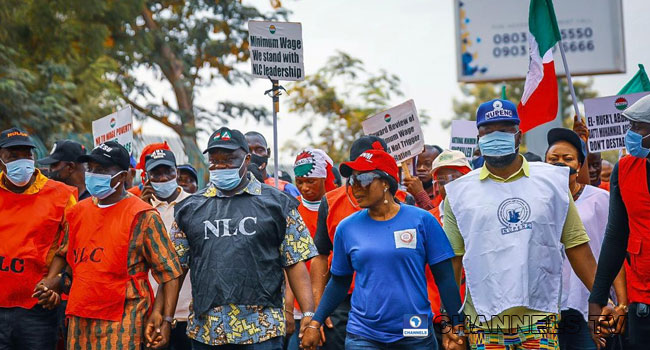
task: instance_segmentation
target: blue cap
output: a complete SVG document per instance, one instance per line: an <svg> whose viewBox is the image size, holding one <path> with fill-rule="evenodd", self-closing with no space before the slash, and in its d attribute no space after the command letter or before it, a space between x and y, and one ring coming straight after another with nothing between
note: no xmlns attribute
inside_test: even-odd
<svg viewBox="0 0 650 350"><path fill-rule="evenodd" d="M507 100L498 99L494 99L490 101L482 103L477 109L476 116L477 127L488 124L498 122L511 122L515 124L520 124L520 120L518 116L516 106L511 102Z"/></svg>

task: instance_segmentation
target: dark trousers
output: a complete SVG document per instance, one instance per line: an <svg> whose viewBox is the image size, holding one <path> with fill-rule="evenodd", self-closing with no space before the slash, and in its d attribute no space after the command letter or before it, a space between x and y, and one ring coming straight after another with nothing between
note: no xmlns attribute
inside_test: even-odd
<svg viewBox="0 0 650 350"><path fill-rule="evenodd" d="M364 337L348 333L345 345L345 350L438 350L438 344L434 335L433 334L433 327L429 326L429 336L425 338L407 337L392 343L383 343L368 339Z"/></svg>
<svg viewBox="0 0 650 350"><path fill-rule="evenodd" d="M573 309L561 311L561 320L558 325L558 337L560 349L565 350L596 350L597 348L591 336L591 331L581 312Z"/></svg>
<svg viewBox="0 0 650 350"><path fill-rule="evenodd" d="M0 308L0 350L54 350L56 345L57 337L57 310L46 310L37 305L31 309L25 309L17 307L11 308Z"/></svg>
<svg viewBox="0 0 650 350"><path fill-rule="evenodd" d="M338 306L330 316L332 322L334 327L330 329L325 325L324 330L326 341L321 348L321 350L341 350L345 348L346 338L347 333L346 330L348 319L348 315L351 308L350 300L352 295L348 294L344 301Z"/></svg>
<svg viewBox="0 0 650 350"><path fill-rule="evenodd" d="M636 350L646 350L650 348L650 305L645 305L637 303L632 303L629 307L627 323L627 327L629 344L625 349Z"/></svg>
<svg viewBox="0 0 650 350"><path fill-rule="evenodd" d="M186 320L182 322L177 322L176 326L173 330L172 328L171 332L169 350L191 350L192 348L191 342L189 338L186 333L187 324Z"/></svg>
<svg viewBox="0 0 650 350"><path fill-rule="evenodd" d="M283 346L283 337L279 336L260 343L239 345L240 344L230 344L218 346L213 346L202 343L192 339L192 350L282 350Z"/></svg>

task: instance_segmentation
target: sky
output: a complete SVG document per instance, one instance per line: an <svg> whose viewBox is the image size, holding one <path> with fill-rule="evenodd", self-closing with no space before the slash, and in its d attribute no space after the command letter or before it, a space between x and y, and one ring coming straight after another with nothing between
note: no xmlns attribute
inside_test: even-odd
<svg viewBox="0 0 650 350"><path fill-rule="evenodd" d="M439 122L453 115L452 98L462 98L456 75L455 17L453 0L403 0L399 1L375 0L284 0L282 5L292 11L289 20L302 23L303 32L305 73L309 74L316 71L337 51L342 51L362 60L366 69L373 72L383 69L400 77L404 96L395 98L389 105L395 105L412 98L419 110L424 109L432 119L423 129L426 143L449 146L449 130L442 129ZM615 94L636 72L638 63L650 64L650 47L647 40L647 15L650 11L650 0L623 0L623 10L627 73L593 76L595 89L603 96ZM256 105L264 105L271 110L271 100L262 93L271 87L269 81L264 79L255 79L251 85L230 86L224 82L219 82L198 92L196 100L199 105L214 109L218 100L240 101ZM287 107L281 103L278 124L279 147L289 140L308 147L309 140L295 137L297 132L303 124L304 116L286 113ZM266 135L272 144L272 127L267 123L259 123L251 119L234 119L228 126L244 131L257 130ZM156 79L147 72L141 71L137 75L150 81L158 103L163 96L168 102L174 100L169 84ZM144 126L145 133L168 135L174 132L154 121L147 121ZM270 10L269 0L244 0L245 4L254 5L263 10ZM295 156L281 152L281 163L290 163ZM199 148L206 144L207 135L199 137ZM242 70L250 71L250 62L241 66Z"/></svg>

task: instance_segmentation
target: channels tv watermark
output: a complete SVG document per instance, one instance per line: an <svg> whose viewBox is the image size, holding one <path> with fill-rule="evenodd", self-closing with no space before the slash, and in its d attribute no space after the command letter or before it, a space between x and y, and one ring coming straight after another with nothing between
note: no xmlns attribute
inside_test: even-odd
<svg viewBox="0 0 650 350"><path fill-rule="evenodd" d="M429 336L428 315L424 314L408 314L404 315L403 334L404 337L425 337Z"/></svg>

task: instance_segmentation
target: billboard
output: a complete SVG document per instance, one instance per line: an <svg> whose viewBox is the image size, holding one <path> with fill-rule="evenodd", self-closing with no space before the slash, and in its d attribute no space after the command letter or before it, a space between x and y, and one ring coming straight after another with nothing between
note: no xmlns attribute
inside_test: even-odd
<svg viewBox="0 0 650 350"><path fill-rule="evenodd" d="M480 82L524 79L528 69L528 9L530 1L522 0L455 0L457 68L457 78L459 82ZM553 2L570 70L572 75L582 75L616 73L625 73L625 62L624 37L621 0L555 0ZM554 51L557 76L565 75L557 44Z"/></svg>

